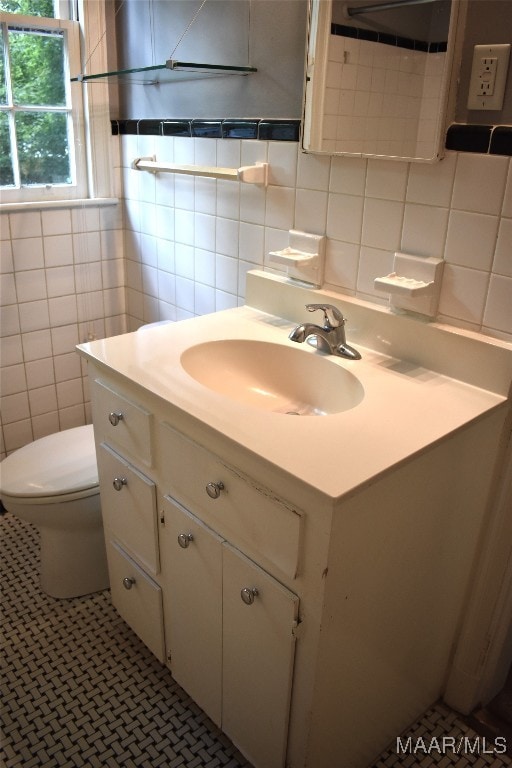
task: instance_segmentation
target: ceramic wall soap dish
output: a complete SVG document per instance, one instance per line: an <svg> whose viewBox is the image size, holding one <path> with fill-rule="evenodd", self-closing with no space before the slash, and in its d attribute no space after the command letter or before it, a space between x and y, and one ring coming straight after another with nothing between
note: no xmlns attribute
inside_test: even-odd
<svg viewBox="0 0 512 768"><path fill-rule="evenodd" d="M437 312L444 263L442 259L431 257L423 257L397 252L394 257L393 272L383 277L375 278L374 283L375 290L389 294L391 306L396 309L401 309L418 313L434 318Z"/></svg>
<svg viewBox="0 0 512 768"><path fill-rule="evenodd" d="M289 230L289 245L281 250L268 252L270 262L286 267L288 276L296 280L310 284L316 287L320 287L323 281L325 254L325 236L316 235L296 230Z"/></svg>

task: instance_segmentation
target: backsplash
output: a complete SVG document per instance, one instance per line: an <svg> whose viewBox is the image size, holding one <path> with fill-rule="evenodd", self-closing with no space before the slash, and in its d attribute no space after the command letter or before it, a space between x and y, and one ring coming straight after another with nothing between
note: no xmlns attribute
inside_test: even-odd
<svg viewBox="0 0 512 768"><path fill-rule="evenodd" d="M268 269L267 253L287 246L291 227L327 235L326 288L384 304L387 297L374 291L373 278L391 272L394 250L442 257L446 260L438 319L512 342L512 174L510 157L449 151L441 162L434 165L302 154L296 139L236 138L234 132L244 123L247 130L275 130L257 121L226 121L231 140L175 135L137 135L121 132L112 139L125 205L9 213L1 216L2 256L2 456L33 439L89 420L87 382L74 347L91 334L100 337L135 329L143 322L185 318L243 304L246 272L254 268ZM268 188L228 181L135 171L130 164L136 156L154 155L161 161L232 167L266 161L271 165ZM289 131L297 121L270 121Z"/></svg>

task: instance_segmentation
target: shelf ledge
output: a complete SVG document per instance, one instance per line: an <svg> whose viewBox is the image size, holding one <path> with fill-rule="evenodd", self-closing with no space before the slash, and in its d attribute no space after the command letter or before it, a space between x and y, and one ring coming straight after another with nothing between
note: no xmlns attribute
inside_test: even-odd
<svg viewBox="0 0 512 768"><path fill-rule="evenodd" d="M241 167L237 169L211 166L189 165L185 165L161 162L157 162L154 156L150 157L140 157L135 159L132 163L132 168L136 170L143 170L155 173L165 172L219 179L236 181L267 186L268 182L268 163L257 163L254 165Z"/></svg>
<svg viewBox="0 0 512 768"><path fill-rule="evenodd" d="M138 74L148 85L163 82L171 82L179 78L176 73L181 73L186 77L194 76L201 77L208 77L228 75L247 75L257 72L256 68L249 66L241 66L221 65L191 62L184 62L172 59L168 59L165 64L157 64L143 67L139 67L89 74L80 73L70 81L83 83L100 79L116 77L121 78ZM167 73L171 75L170 79L166 78ZM159 80L161 76L165 80Z"/></svg>

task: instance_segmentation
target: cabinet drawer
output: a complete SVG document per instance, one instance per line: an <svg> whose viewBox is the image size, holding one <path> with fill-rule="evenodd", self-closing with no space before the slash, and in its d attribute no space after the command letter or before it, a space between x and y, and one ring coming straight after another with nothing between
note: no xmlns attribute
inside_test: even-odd
<svg viewBox="0 0 512 768"><path fill-rule="evenodd" d="M191 509L221 535L257 559L263 555L285 574L293 578L297 574L300 554L302 519L300 512L269 489L224 462L218 457L185 437L166 424L162 424L161 436L164 460L163 491ZM213 499L208 495L207 488L214 494L217 483L218 497Z"/></svg>
<svg viewBox="0 0 512 768"><path fill-rule="evenodd" d="M94 413L95 429L98 429L102 439L120 449L125 453L149 466L152 462L151 445L151 431L150 427L151 415L148 411L111 389L98 380L95 380L92 390Z"/></svg>
<svg viewBox="0 0 512 768"><path fill-rule="evenodd" d="M162 594L161 589L116 543L109 543L107 548L112 602L122 617L146 645L161 662L165 664L165 651L163 621Z"/></svg>
<svg viewBox="0 0 512 768"><path fill-rule="evenodd" d="M158 573L160 567L158 543L156 496L155 484L106 445L101 443L98 462L102 511L105 528L147 569L153 573Z"/></svg>

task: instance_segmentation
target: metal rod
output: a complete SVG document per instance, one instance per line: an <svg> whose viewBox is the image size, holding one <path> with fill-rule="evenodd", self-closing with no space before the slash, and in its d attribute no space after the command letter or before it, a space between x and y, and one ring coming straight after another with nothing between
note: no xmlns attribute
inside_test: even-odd
<svg viewBox="0 0 512 768"><path fill-rule="evenodd" d="M391 0L390 2L382 3L366 6L355 7L351 8L347 7L346 10L348 15L352 17L357 15L384 10L388 10L402 6L417 5L435 2L435 0Z"/></svg>

